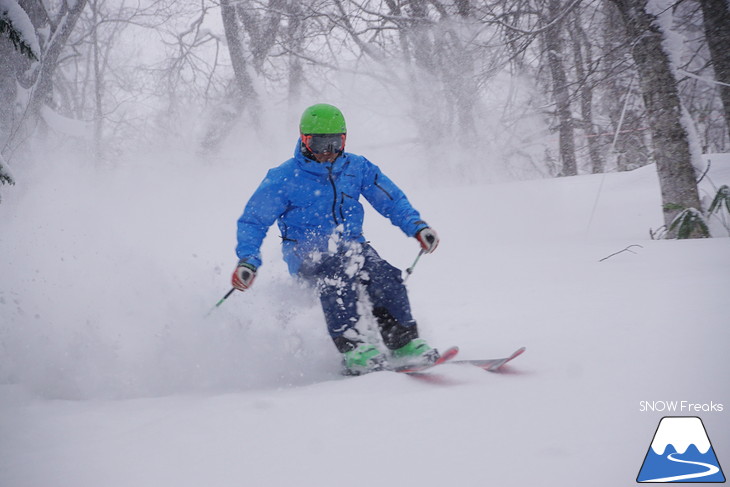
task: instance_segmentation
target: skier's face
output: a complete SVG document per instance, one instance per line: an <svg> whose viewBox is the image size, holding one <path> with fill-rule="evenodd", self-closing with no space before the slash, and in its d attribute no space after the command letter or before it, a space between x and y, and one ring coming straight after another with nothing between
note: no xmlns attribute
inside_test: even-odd
<svg viewBox="0 0 730 487"><path fill-rule="evenodd" d="M335 161L339 154L340 153L334 152L335 153L329 152L324 152L320 154L314 154L314 156L317 162L322 163L331 163Z"/></svg>
<svg viewBox="0 0 730 487"><path fill-rule="evenodd" d="M301 140L303 145L316 161L322 163L329 163L334 162L344 149L346 134L342 133L338 134L301 134Z"/></svg>

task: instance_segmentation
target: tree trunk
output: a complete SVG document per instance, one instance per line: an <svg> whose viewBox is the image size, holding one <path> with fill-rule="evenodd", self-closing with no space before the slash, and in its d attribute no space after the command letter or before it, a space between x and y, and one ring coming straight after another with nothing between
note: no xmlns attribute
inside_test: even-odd
<svg viewBox="0 0 730 487"><path fill-rule="evenodd" d="M585 70L590 70L592 63L591 45L585 32L582 28L580 10L577 8L571 31L576 73L580 84L580 101L582 124L591 163L591 172L595 174L603 172L603 161L600 153L599 140L594 127L593 116L593 86L589 80L590 73Z"/></svg>
<svg viewBox="0 0 730 487"><path fill-rule="evenodd" d="M250 107L251 114L254 121L254 127L259 127L257 109L257 95L251 77L248 72L244 54L242 33L238 22L234 0L221 0L221 12L226 39L234 75L234 82L226 88L226 99L231 103L224 103L216 113L207 131L202 144L205 150L216 151L220 145L229 133L246 107Z"/></svg>
<svg viewBox="0 0 730 487"><path fill-rule="evenodd" d="M0 35L0 153L2 152L15 124L15 103L17 95L17 73L19 70L19 65L23 57L21 53L16 50L10 40L3 35Z"/></svg>
<svg viewBox="0 0 730 487"><path fill-rule="evenodd" d="M403 26L410 48L408 55L413 63L413 72L422 84L424 74L430 78L423 89L414 89L410 90L413 96L413 112L419 129L420 137L424 140L429 140L436 146L450 135L451 119L452 113L444 108L443 100L436 100L439 112L438 116L434 116L434 108L428 101L430 96L434 96L441 89L438 70L436 66L437 59L435 46L429 34L428 11L426 0L410 0L402 3L402 15L406 15L412 21Z"/></svg>
<svg viewBox="0 0 730 487"><path fill-rule="evenodd" d="M93 138L95 158L98 165L103 158L103 146L102 142L103 126L103 110L102 106L103 100L103 81L102 76L99 38L98 34L99 24L98 14L99 10L98 0L92 0L91 6L92 10L92 24L93 24L91 36L92 48L92 57L94 80L94 131Z"/></svg>
<svg viewBox="0 0 730 487"><path fill-rule="evenodd" d="M687 132L682 123L682 108L678 92L676 79L672 71L669 57L663 47L664 34L658 26L656 17L646 11L647 0L611 0L620 12L630 38L634 40L632 54L639 76L641 90L649 121L663 204L664 221L668 230L675 218L685 209L700 210L700 204ZM703 236L698 232L694 232L690 237ZM677 235L669 232L668 237L672 238Z"/></svg>
<svg viewBox="0 0 730 487"><path fill-rule="evenodd" d="M301 18L302 14L301 7L298 2L292 1L286 5L288 20L288 25L286 37L289 61L288 65L288 95L287 99L290 105L298 108L301 97L304 80L304 73L302 63L299 55L302 48L304 37L304 26Z"/></svg>
<svg viewBox="0 0 730 487"><path fill-rule="evenodd" d="M60 56L77 22L87 3L87 0L78 0L70 2L66 0L62 5L60 19L52 35L42 56L38 76L35 81L35 88L32 92L28 105L33 120L39 116L40 110L45 103L51 100L53 92L53 76L57 68Z"/></svg>
<svg viewBox="0 0 730 487"><path fill-rule="evenodd" d="M574 124L570 103L570 96L567 78L563 61L562 47L560 27L563 23L558 23L545 30L544 40L547 51L548 63L552 79L553 93L559 125L559 146L562 163L561 176L567 176L577 175L577 162L575 153ZM550 0L548 6L549 21L558 17L561 12L561 0Z"/></svg>
<svg viewBox="0 0 730 487"><path fill-rule="evenodd" d="M256 13L256 9L251 5L241 0L236 0L236 12L243 25L243 29L248 33L249 43L249 49L252 60L252 65L256 73L261 73L265 62L270 51L277 39L281 22L282 14L287 7L283 0L269 0L267 5L261 13Z"/></svg>
<svg viewBox="0 0 730 487"><path fill-rule="evenodd" d="M221 7L224 30L235 78L240 91L240 97L239 101L243 106L246 101L254 99L256 95L251 78L247 70L246 62L243 50L243 41L235 10L234 3L229 0L221 0Z"/></svg>
<svg viewBox="0 0 730 487"><path fill-rule="evenodd" d="M705 35L711 58L716 80L724 84L718 86L721 99L724 107L726 126L730 135L730 4L725 0L700 0L703 14Z"/></svg>
<svg viewBox="0 0 730 487"><path fill-rule="evenodd" d="M456 100L457 117L459 132L456 139L465 145L474 141L477 135L474 111L477 101L478 88L476 78L475 59L468 43L463 41L454 29L449 29L452 40L452 51L454 55L451 62L456 62L454 72L459 74L451 79ZM458 0L456 4L458 13L461 18L468 26L472 27L471 10L468 0Z"/></svg>

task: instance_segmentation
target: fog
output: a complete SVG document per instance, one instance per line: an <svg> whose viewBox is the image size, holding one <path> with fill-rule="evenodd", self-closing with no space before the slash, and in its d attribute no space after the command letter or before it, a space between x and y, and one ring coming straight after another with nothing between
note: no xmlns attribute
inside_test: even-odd
<svg viewBox="0 0 730 487"><path fill-rule="evenodd" d="M273 229L265 243L263 268L255 289L205 316L229 288L228 277L235 262L235 221L267 170L291 157L298 135L298 119L305 106L329 102L343 110L348 126L347 150L368 157L403 188L425 215L450 213L465 224L457 240L469 240L469 228L489 224L489 212L512 212L509 203L452 207L442 200L445 189L484 188L499 182L552 177L561 173L555 109L542 47L536 34L509 38L481 6L468 22L444 15L424 28L383 29L369 17L323 15L313 2L300 18L307 21L295 52L282 33L263 49L265 36L255 36L248 24L242 42L251 92L240 98L241 75L235 72L218 4L156 3L139 7L94 3L85 9L57 67L52 94L35 119L28 108L39 85L24 85L28 72L3 64L0 72L11 79L13 116L2 119L2 154L15 185L0 185L0 384L22 385L43 398L127 397L306 383L329 375L336 356L323 327L310 325L323 319L310 294L286 276ZM624 60L612 61L609 55L629 52L600 2L581 11L578 25L596 32L594 54L604 53L594 99L595 127L607 172L650 164L640 95ZM698 127L698 142L704 149L723 146L722 120L701 117L700 105L716 116L720 106L711 89L700 83L685 93ZM384 242L379 250L402 266L412 263L414 246L376 216L365 227ZM373 31L369 50L357 41L343 19L358 20ZM580 174L591 173L586 130L577 133ZM244 2L262 30L271 11L259 2ZM578 121L578 91L583 85L576 69L569 69ZM707 52L684 47L683 57L706 58ZM697 26L698 19L679 10L676 20ZM540 208L541 202L520 194L528 208ZM591 187L590 202L601 202L601 189ZM535 29L538 20L526 18L520 26ZM295 28L294 15L282 19L282 26ZM45 29L36 30L42 46L46 46ZM295 82L295 63L300 63L301 79Z"/></svg>

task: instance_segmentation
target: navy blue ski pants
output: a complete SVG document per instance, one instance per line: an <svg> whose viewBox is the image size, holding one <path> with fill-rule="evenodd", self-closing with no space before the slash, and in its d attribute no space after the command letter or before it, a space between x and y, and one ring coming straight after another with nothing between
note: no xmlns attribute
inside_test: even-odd
<svg viewBox="0 0 730 487"><path fill-rule="evenodd" d="M343 247L339 253L322 255L320 261L306 261L299 270L299 275L316 286L329 332L340 352L352 348L352 344L343 343L343 336L349 329L354 329L360 317L357 307L360 285L364 287L372 305L372 311L378 322L385 345L392 349L399 348L418 336L415 322L411 314L410 304L400 271L385 260L367 243L361 244L355 242Z"/></svg>

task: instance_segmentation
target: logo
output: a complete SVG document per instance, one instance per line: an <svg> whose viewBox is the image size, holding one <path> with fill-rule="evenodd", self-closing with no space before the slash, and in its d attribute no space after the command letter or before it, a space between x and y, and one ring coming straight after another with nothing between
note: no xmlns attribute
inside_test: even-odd
<svg viewBox="0 0 730 487"><path fill-rule="evenodd" d="M699 417L663 417L660 422L652 440L637 478L637 482L652 482L656 483L677 482L722 483L726 480L708 436L703 423Z"/></svg>

